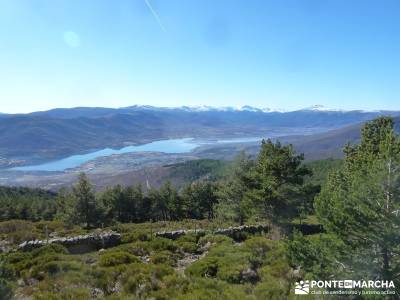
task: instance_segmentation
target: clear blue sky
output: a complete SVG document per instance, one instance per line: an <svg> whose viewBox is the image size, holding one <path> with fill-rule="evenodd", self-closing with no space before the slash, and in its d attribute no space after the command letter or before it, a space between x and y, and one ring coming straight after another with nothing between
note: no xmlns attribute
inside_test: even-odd
<svg viewBox="0 0 400 300"><path fill-rule="evenodd" d="M294 109L320 104L333 108L356 109L400 109L400 1L396 0L208 0L28 0L0 0L0 112L26 112L56 107L97 106L117 107L141 104L164 106L197 105L228 106L252 105L259 107Z"/></svg>

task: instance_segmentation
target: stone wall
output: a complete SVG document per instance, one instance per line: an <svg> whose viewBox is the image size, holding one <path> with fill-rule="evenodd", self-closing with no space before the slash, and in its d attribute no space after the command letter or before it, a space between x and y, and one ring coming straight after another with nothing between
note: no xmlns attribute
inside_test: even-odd
<svg viewBox="0 0 400 300"><path fill-rule="evenodd" d="M104 248L114 247L121 243L121 234L114 232L102 232L98 233L93 233L72 237L52 238L48 240L39 240L25 241L18 246L18 250L25 251L30 251L48 244L59 244L67 248L68 251L72 254L86 253ZM194 230L182 230L170 231L156 232L154 236L167 238L175 240L179 238L180 236L192 233L203 235L208 233L213 234L219 234L228 236L236 240L244 240L246 234L265 233L269 232L270 228L269 225L262 224L260 225L247 225L234 227L222 228L214 230L206 230L202 229ZM291 233L295 228L305 235L323 232L323 229L321 225L310 225L305 224L301 225L291 225L286 228L287 233Z"/></svg>
<svg viewBox="0 0 400 300"><path fill-rule="evenodd" d="M155 232L155 236L167 238L175 240L176 239L183 235L193 233L206 235L208 233L225 235L235 239L241 239L245 233L253 234L257 233L268 232L270 227L267 225L244 225L242 226L232 227L217 229L213 231L211 230L197 229L199 230L181 230L171 231Z"/></svg>
<svg viewBox="0 0 400 300"><path fill-rule="evenodd" d="M22 243L18 246L18 250L25 251L30 251L37 248L50 244L59 244L67 248L68 251L73 254L84 253L93 251L98 250L102 248L107 248L111 247L116 246L121 243L121 234L113 232L103 232L99 233L93 233L72 237L53 238L46 240L38 240L26 241Z"/></svg>
<svg viewBox="0 0 400 300"><path fill-rule="evenodd" d="M208 233L216 234L220 234L228 236L236 240L240 240L245 238L243 234L267 233L270 229L269 225L261 224L263 225L248 225L233 227L217 229L213 231L200 229L196 230L184 230L168 231L156 232L155 236L167 238L175 240L176 239L183 235L193 233L202 234L204 235ZM297 230L301 232L305 235L320 233L324 231L322 225L300 224L292 224L284 227L284 231L287 235L293 232L293 230Z"/></svg>

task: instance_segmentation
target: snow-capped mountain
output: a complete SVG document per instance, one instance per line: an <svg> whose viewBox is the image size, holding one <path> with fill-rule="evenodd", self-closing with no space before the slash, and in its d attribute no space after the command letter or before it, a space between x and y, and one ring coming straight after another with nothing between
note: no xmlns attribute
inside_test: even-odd
<svg viewBox="0 0 400 300"><path fill-rule="evenodd" d="M334 108L330 108L323 105L317 104L316 105L312 105L312 106L301 109L302 110L309 111L313 111L330 112L345 112L346 110Z"/></svg>
<svg viewBox="0 0 400 300"><path fill-rule="evenodd" d="M316 104L311 106L300 109L289 110L272 108L267 107L261 108L253 106L247 105L237 107L231 106L223 106L221 107L204 105L200 106L190 106L168 107L157 107L146 105L136 105L127 107L126 109L137 110L179 110L189 112L229 112L242 111L260 113L285 113L298 111L321 112L350 112L342 109L334 108L330 108L323 105ZM362 112L368 113L372 111L368 111L356 110Z"/></svg>
<svg viewBox="0 0 400 300"><path fill-rule="evenodd" d="M146 105L135 105L124 108L126 109L135 110L179 110L189 112L212 112L210 111L219 112L229 112L242 111L262 113L283 112L287 112L286 110L280 109L264 108L260 108L248 105L238 107L230 106L220 106L222 107L204 105L200 106L190 106L168 107L157 107Z"/></svg>

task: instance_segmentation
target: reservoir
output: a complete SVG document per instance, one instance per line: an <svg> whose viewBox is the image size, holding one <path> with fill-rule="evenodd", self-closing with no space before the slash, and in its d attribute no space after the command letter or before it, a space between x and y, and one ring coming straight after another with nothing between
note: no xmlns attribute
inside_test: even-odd
<svg viewBox="0 0 400 300"><path fill-rule="evenodd" d="M63 171L67 169L78 167L82 164L100 157L111 156L109 155L137 152L152 152L175 153L186 153L191 151L201 145L210 144L229 143L252 142L261 140L263 138L255 137L253 138L239 138L222 140L206 141L199 141L192 138L172 139L155 141L153 142L141 145L128 146L120 149L115 149L107 148L85 154L78 155L74 155L58 160L37 165L15 167L10 170L27 171Z"/></svg>

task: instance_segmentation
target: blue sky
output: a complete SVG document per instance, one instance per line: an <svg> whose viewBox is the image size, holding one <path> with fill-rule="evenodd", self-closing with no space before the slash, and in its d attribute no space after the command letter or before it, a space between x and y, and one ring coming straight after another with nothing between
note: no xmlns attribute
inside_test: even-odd
<svg viewBox="0 0 400 300"><path fill-rule="evenodd" d="M57 107L96 106L118 107L139 104L162 106L198 105L231 106L251 105L259 107L294 109L320 104L333 108L356 109L400 109L400 0L274 0L115 0L0 0L0 112L27 112Z"/></svg>

